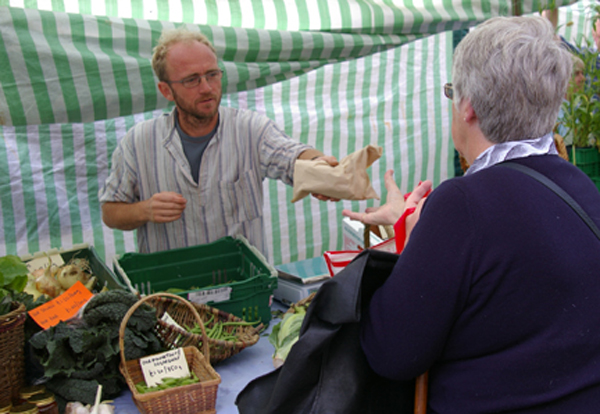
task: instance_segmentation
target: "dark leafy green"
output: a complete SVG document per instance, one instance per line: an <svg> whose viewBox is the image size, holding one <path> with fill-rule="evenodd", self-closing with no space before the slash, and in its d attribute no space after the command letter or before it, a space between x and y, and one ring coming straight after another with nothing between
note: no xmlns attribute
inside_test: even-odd
<svg viewBox="0 0 600 414"><path fill-rule="evenodd" d="M84 309L82 318L69 323L61 322L57 325L34 335L29 341L36 359L43 367L47 388L63 399L69 401L79 401L85 404L94 404L96 385L103 384L103 398L110 399L118 396L125 386L124 379L118 369L120 361L119 342L119 329L121 321L131 306L137 302L137 297L129 292L120 290L99 293L90 300ZM130 320L136 323L128 323L124 338L124 348L126 360L134 359L159 352L163 350L160 342L153 332L156 321L156 310L143 304L131 316Z"/></svg>

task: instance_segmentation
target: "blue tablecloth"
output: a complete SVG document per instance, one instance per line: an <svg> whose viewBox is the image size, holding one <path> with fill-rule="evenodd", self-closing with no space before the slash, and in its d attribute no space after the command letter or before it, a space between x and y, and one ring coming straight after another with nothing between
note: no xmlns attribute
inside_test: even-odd
<svg viewBox="0 0 600 414"><path fill-rule="evenodd" d="M216 406L217 414L238 414L238 410L235 404L235 400L240 391L253 379L273 370L272 356L274 349L268 340L268 335L271 331L272 327L278 323L280 319L272 319L268 328L264 331L256 344L217 364L213 367L221 377L221 382L218 388ZM127 390L114 400L115 414L140 414L133 401L131 392ZM284 311L288 309L278 302L274 302L272 309Z"/></svg>

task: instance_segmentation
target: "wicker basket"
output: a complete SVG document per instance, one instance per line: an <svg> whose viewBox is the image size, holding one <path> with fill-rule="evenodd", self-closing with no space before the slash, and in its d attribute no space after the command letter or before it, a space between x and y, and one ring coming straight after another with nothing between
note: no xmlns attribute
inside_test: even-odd
<svg viewBox="0 0 600 414"><path fill-rule="evenodd" d="M311 294L297 302L289 306L288 310L284 313L294 313L294 307L300 306L304 306L311 303L317 292L312 292Z"/></svg>
<svg viewBox="0 0 600 414"><path fill-rule="evenodd" d="M159 325L157 329L157 335L168 348L176 348L188 346L202 347L204 343L202 336L185 331L160 320L165 312L178 322L180 326L193 326L196 320L195 316L183 302L170 299L169 297L156 297L148 301L150 305L156 308L159 321ZM210 361L213 365L240 352L245 348L256 344L260 338L259 334L263 328L263 324L257 326L241 325L237 326L231 325L223 326L223 332L234 335L239 339L235 341L219 340L211 338L207 340L210 350ZM231 314L206 305L192 304L202 320L209 321L205 328L211 329L216 322L244 322L242 319Z"/></svg>
<svg viewBox="0 0 600 414"><path fill-rule="evenodd" d="M25 305L20 303L13 303L13 310L7 314L0 316L0 407L6 406L18 398L20 389L23 385L24 381L24 324L27 316Z"/></svg>
<svg viewBox="0 0 600 414"><path fill-rule="evenodd" d="M196 374L200 381L193 384L141 394L137 391L136 384L144 380L140 364L138 359L126 361L124 353L124 339L126 324L133 313L142 303L152 301L158 297L167 296L179 301L189 308L194 315L198 324L203 325L202 319L193 306L183 298L167 293L158 293L143 298L131 307L121 323L119 334L119 341L121 361L120 370L123 375L132 394L132 399L142 414L161 414L165 413L180 414L216 414L216 401L218 386L222 380L209 363L209 349L208 344L203 347L204 355L195 347L190 346L183 348L190 370ZM207 335L203 329L203 336Z"/></svg>

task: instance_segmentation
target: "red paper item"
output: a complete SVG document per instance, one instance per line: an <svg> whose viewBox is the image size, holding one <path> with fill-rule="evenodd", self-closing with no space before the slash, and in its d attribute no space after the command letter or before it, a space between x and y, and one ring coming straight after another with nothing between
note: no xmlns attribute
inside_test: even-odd
<svg viewBox="0 0 600 414"><path fill-rule="evenodd" d="M377 245L370 247L375 250L393 251L393 247L390 246L390 243L395 242L395 253L400 254L404 248L406 237L406 218L416 211L416 206L405 210L400 218L394 225L394 232L395 236ZM340 271L351 262L353 258L361 252L359 251L326 251L324 255L330 274L332 277ZM411 193L404 194L405 201L409 197ZM430 189L425 195L424 198L428 196L431 191Z"/></svg>

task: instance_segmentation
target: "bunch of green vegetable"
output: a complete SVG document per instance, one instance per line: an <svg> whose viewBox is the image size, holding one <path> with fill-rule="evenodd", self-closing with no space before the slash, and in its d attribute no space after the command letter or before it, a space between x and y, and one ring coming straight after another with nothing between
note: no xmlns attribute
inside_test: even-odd
<svg viewBox="0 0 600 414"><path fill-rule="evenodd" d="M235 330L227 329L227 327L239 327L254 326L259 324L260 320L251 322L241 321L214 321L214 314L203 324L208 338L211 339L227 341L237 341L238 337ZM187 326L185 327L188 332L198 335L202 335L202 327L196 322L193 327Z"/></svg>
<svg viewBox="0 0 600 414"><path fill-rule="evenodd" d="M148 387L144 381L135 384L136 390L141 394L163 390L191 384L198 383L199 379L193 371L190 376L186 377L178 378L164 378L161 383L157 385L152 387Z"/></svg>
<svg viewBox="0 0 600 414"><path fill-rule="evenodd" d="M281 322L274 326L270 335L269 336L269 342L274 346L275 350L273 357L273 363L276 368L282 365L284 362L293 345L296 343L299 338L300 329L306 313L306 309L308 305L301 305L299 306L293 306L290 311L286 312Z"/></svg>
<svg viewBox="0 0 600 414"><path fill-rule="evenodd" d="M15 309L15 303L21 303L25 305L26 312L50 300L45 296L35 297L25 291L28 280L28 269L18 256L8 255L0 258L0 316L9 313ZM34 334L42 329L28 315L27 317L24 328L26 341ZM30 361L26 360L27 370L31 370Z"/></svg>
<svg viewBox="0 0 600 414"><path fill-rule="evenodd" d="M123 290L111 290L97 294L86 304L81 318L61 323L35 335L29 340L35 359L43 366L45 386L56 395L59 402L76 401L93 405L98 385L102 385L104 396L109 399L118 396L125 387L125 382L118 368L120 362L119 341L119 330L120 324L130 307L137 302L137 297L131 293ZM157 320L155 309L143 304L130 317L124 337L124 350L126 359L135 359L162 351L162 347L153 330Z"/></svg>
<svg viewBox="0 0 600 414"><path fill-rule="evenodd" d="M17 294L22 292L27 283L28 277L28 267L23 263L19 257L12 255L8 255L0 258L0 315L4 315L14 310L13 303L25 298L25 296Z"/></svg>

